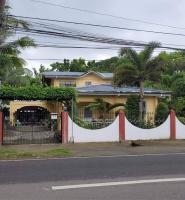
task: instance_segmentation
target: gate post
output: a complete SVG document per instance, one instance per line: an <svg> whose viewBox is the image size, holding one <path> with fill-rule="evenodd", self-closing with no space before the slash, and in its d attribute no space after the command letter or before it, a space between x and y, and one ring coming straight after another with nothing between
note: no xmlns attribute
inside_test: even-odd
<svg viewBox="0 0 185 200"><path fill-rule="evenodd" d="M3 121L3 114L4 113L0 112L0 145L4 144L3 143L3 136L4 132L3 127L4 124L3 123L4 119Z"/></svg>
<svg viewBox="0 0 185 200"><path fill-rule="evenodd" d="M65 111L61 113L61 140L62 138L61 143L65 144L68 143L68 112L65 112Z"/></svg>
<svg viewBox="0 0 185 200"><path fill-rule="evenodd" d="M170 110L170 138L171 140L175 140L176 138L176 115L174 110Z"/></svg>
<svg viewBox="0 0 185 200"><path fill-rule="evenodd" d="M125 141L125 113L122 111L120 111L119 114L119 140L120 142Z"/></svg>

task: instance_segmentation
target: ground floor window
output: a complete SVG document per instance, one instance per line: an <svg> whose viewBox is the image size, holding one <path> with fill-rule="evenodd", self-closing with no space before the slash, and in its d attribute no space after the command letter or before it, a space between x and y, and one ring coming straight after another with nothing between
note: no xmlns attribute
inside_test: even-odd
<svg viewBox="0 0 185 200"><path fill-rule="evenodd" d="M89 108L84 108L84 118L87 119L92 119L92 110Z"/></svg>

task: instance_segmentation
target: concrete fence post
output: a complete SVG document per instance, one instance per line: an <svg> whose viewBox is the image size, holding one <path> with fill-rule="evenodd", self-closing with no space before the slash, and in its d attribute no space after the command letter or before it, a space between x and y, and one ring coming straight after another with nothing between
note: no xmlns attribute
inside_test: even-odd
<svg viewBox="0 0 185 200"><path fill-rule="evenodd" d="M68 112L62 112L61 115L61 133L62 143L64 144L68 143Z"/></svg>
<svg viewBox="0 0 185 200"><path fill-rule="evenodd" d="M122 142L120 141L125 141L125 114L122 110L120 113L119 111L119 141Z"/></svg>
<svg viewBox="0 0 185 200"><path fill-rule="evenodd" d="M174 110L171 110L170 113L170 138L171 140L175 140L176 138L176 115Z"/></svg>
<svg viewBox="0 0 185 200"><path fill-rule="evenodd" d="M4 144L3 143L4 127L3 129L3 124L4 126L3 122L4 124L3 120L4 122L3 118L3 114L4 113L0 112L0 145Z"/></svg>

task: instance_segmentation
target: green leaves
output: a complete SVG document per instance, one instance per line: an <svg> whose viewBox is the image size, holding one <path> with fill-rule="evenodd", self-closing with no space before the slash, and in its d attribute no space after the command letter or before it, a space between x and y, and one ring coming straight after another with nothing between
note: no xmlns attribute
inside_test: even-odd
<svg viewBox="0 0 185 200"><path fill-rule="evenodd" d="M72 99L76 99L76 93L74 89L72 88L59 88L36 86L18 87L3 86L1 87L0 88L0 99L9 100L39 100L58 101L62 102L66 101L70 101Z"/></svg>
<svg viewBox="0 0 185 200"><path fill-rule="evenodd" d="M144 50L139 53L136 52L136 50L129 48L122 48L120 52L120 55L126 59L131 63L122 63L116 70L114 75L114 79L113 81L115 85L120 86L124 84L129 85L138 85L138 83L142 81L143 82L147 80L156 81L158 81L160 77L161 69L160 65L161 67L160 59L154 58L152 58L153 50L154 52L155 48L160 47L160 44L156 42L150 42L144 49Z"/></svg>
<svg viewBox="0 0 185 200"><path fill-rule="evenodd" d="M160 43L156 42L150 42L140 54L139 53L141 63L143 64L141 65L145 65L150 59L151 61L152 55L155 49L160 47Z"/></svg>
<svg viewBox="0 0 185 200"><path fill-rule="evenodd" d="M114 74L113 81L114 85L118 86L127 85L132 85L138 82L138 71L134 66L130 65L123 65L118 68Z"/></svg>
<svg viewBox="0 0 185 200"><path fill-rule="evenodd" d="M135 50L130 48L122 48L120 51L120 55L123 56L124 56L130 61L133 66L137 66L138 69L142 68L141 67L141 59L140 61L139 56Z"/></svg>

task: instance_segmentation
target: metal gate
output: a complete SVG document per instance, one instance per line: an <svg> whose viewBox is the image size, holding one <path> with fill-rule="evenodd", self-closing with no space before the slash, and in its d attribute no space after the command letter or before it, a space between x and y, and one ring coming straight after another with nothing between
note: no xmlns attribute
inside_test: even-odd
<svg viewBox="0 0 185 200"><path fill-rule="evenodd" d="M52 121L49 112L46 112L42 110L38 111L39 110L29 109L31 110L22 111L24 110L18 112L20 113L16 113L15 112L13 124L11 120L5 114L4 117L4 127L3 144L35 144L52 143L56 143L60 142L60 133L58 130L58 122L59 120Z"/></svg>

